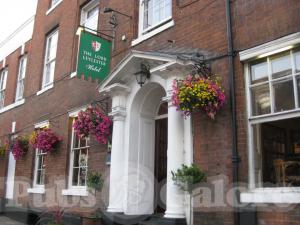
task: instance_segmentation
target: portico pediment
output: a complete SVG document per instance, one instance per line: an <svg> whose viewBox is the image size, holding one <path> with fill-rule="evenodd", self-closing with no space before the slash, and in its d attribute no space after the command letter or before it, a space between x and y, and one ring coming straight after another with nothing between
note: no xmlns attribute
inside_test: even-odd
<svg viewBox="0 0 300 225"><path fill-rule="evenodd" d="M157 52L145 52L133 50L111 71L109 76L99 85L99 92L102 92L110 86L117 83L120 84L125 85L135 80L134 73L140 70L141 63L148 65L150 68L150 73L158 75L164 77L172 73L187 73L191 70L194 63L192 60L185 58L180 57L175 54L169 54Z"/></svg>

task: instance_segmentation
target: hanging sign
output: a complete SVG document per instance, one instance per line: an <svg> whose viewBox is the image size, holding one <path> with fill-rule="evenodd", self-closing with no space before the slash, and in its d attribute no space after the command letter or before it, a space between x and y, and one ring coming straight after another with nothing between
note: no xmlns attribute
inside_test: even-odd
<svg viewBox="0 0 300 225"><path fill-rule="evenodd" d="M101 81L105 79L109 73L110 69L110 62L111 42L108 41L100 37L82 30L80 37L80 41L78 54L77 71L77 77L81 77L83 75L86 80L90 77L94 80L97 79Z"/></svg>

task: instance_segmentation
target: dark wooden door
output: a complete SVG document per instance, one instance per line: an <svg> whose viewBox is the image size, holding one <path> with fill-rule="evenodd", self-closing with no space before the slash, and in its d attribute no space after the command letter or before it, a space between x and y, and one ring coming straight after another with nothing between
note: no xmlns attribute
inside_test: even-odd
<svg viewBox="0 0 300 225"><path fill-rule="evenodd" d="M163 213L165 212L165 208L166 196L165 197L166 190L161 189L167 187L165 186L167 175L167 138L168 134L167 132L168 124L168 120L169 119L166 118L162 119L156 120L155 125L155 176L156 180L155 185L155 213Z"/></svg>

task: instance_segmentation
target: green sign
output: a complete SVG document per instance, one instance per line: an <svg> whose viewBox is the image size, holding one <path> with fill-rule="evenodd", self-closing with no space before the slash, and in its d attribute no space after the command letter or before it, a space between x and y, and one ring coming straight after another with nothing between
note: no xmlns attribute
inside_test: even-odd
<svg viewBox="0 0 300 225"><path fill-rule="evenodd" d="M97 79L101 81L106 78L109 73L110 66L110 62L111 42L104 39L88 32L82 31L80 36L80 40L78 56L77 69L77 77L81 77L83 75L86 80L90 77L94 80Z"/></svg>

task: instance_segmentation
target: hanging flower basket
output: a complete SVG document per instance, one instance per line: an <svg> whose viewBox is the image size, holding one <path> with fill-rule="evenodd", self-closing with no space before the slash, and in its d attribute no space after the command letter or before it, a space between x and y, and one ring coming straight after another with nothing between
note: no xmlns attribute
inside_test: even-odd
<svg viewBox="0 0 300 225"><path fill-rule="evenodd" d="M3 145L2 143L0 146L0 157L5 157L6 153L9 148L9 145L7 141L5 141Z"/></svg>
<svg viewBox="0 0 300 225"><path fill-rule="evenodd" d="M29 147L29 141L28 137L22 136L21 136L17 138L13 141L12 148L12 153L16 161L24 157L28 151Z"/></svg>
<svg viewBox="0 0 300 225"><path fill-rule="evenodd" d="M30 139L30 143L33 148L37 148L41 151L45 153L52 152L58 149L59 143L60 143L62 139L55 134L51 129L48 128L37 131L35 131L31 134Z"/></svg>
<svg viewBox="0 0 300 225"><path fill-rule="evenodd" d="M76 133L78 137L87 137L91 134L94 135L98 143L103 144L107 144L111 133L112 126L112 122L109 117L104 114L100 109L96 108L89 107L86 111L80 111L76 120L73 126Z"/></svg>
<svg viewBox="0 0 300 225"><path fill-rule="evenodd" d="M202 77L198 75L193 76L189 74L185 79L181 80L175 79L173 83L172 98L172 102L175 107L182 112L184 116L188 116L194 111L201 110L205 112L209 118L214 119L217 113L223 106L225 102L225 96L224 91L220 83L220 79L214 79L211 77Z"/></svg>

